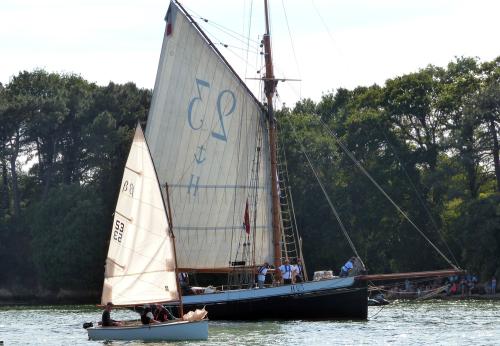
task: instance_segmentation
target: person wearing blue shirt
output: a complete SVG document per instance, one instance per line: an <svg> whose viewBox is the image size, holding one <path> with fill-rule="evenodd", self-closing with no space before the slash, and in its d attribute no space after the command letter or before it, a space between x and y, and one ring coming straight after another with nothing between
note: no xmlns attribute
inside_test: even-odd
<svg viewBox="0 0 500 346"><path fill-rule="evenodd" d="M341 267L340 277L346 277L348 276L350 271L353 269L353 264L355 259L356 258L352 257Z"/></svg>

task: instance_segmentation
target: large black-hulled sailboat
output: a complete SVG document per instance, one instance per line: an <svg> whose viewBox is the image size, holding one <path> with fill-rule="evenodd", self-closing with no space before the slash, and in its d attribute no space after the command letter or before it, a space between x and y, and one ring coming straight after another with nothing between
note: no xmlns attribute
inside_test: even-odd
<svg viewBox="0 0 500 346"><path fill-rule="evenodd" d="M320 280L307 281L307 275L304 269L305 281L288 285L269 285L263 288L255 288L254 277L259 266L264 263L273 263L275 268L288 259L302 257L301 244L293 214L293 203L283 182L283 172L278 169L277 130L272 105L278 79L274 78L267 1L264 0L266 30L261 43L265 76L260 79L263 85L264 103L259 102L205 33L178 2L172 2L166 16L166 28L146 132L146 136L160 181L170 187L171 217L177 252L178 272L227 275L227 286L201 288L193 295L187 295L182 299L188 309L207 307L211 319L245 320L256 319L366 319L368 311L367 282L423 277L443 277L461 272L416 226L417 230L453 269L429 272L363 275L344 277L323 276ZM334 214L360 264L361 270L364 266L321 182L317 179ZM345 152L409 222L415 225L356 160L350 152ZM340 141L338 146L346 150ZM360 270L351 273L360 274Z"/></svg>

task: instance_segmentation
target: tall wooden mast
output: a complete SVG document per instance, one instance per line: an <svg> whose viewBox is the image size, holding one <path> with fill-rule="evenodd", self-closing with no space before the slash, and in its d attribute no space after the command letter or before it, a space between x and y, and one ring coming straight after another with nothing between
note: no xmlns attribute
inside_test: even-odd
<svg viewBox="0 0 500 346"><path fill-rule="evenodd" d="M270 35L269 24L268 1L264 0L266 32L263 37L264 50L266 73L264 80L264 90L267 100L267 106L269 125L269 138L271 162L272 199L272 217L273 235L274 257L274 265L277 269L281 264L281 241L280 218L280 204L278 192L277 158L276 147L276 124L273 109L273 97L275 92L276 84L273 71L272 57Z"/></svg>

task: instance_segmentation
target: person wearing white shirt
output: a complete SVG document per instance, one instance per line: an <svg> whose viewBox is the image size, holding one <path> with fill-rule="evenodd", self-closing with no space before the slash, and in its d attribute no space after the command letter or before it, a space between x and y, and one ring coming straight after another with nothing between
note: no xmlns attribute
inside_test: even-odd
<svg viewBox="0 0 500 346"><path fill-rule="evenodd" d="M292 270L293 278L294 278L293 282L298 283L300 283L304 281L303 277L303 269L302 262L300 258L298 258L294 263L292 266Z"/></svg>
<svg viewBox="0 0 500 346"><path fill-rule="evenodd" d="M258 286L260 288L264 288L264 285L267 272L269 268L269 265L266 261L260 268L259 266L257 278Z"/></svg>
<svg viewBox="0 0 500 346"><path fill-rule="evenodd" d="M292 266L290 265L288 260L285 260L284 264L282 264L279 268L280 272L281 272L284 284L291 284L292 282Z"/></svg>

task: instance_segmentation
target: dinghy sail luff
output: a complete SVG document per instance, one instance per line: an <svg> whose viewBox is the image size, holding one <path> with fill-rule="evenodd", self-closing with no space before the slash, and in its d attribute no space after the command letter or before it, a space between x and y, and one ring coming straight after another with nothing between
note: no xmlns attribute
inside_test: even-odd
<svg viewBox="0 0 500 346"><path fill-rule="evenodd" d="M105 277L101 301L103 305L110 301L117 305L135 305L154 302L175 302L181 300L177 289L174 247L160 188L153 163L142 131L138 125L136 130L130 152L126 164L114 217L109 249L106 264Z"/></svg>
<svg viewBox="0 0 500 346"><path fill-rule="evenodd" d="M262 106L217 51L179 7L172 3L166 17L167 24L146 132L146 137L162 184L169 182L173 215L176 224L175 237L179 270L217 271L227 269L232 261L240 260L242 243L254 245L252 263L273 262L273 241L271 195L271 176L267 121ZM256 219L248 236L243 225L243 215L248 200L251 215Z"/></svg>

